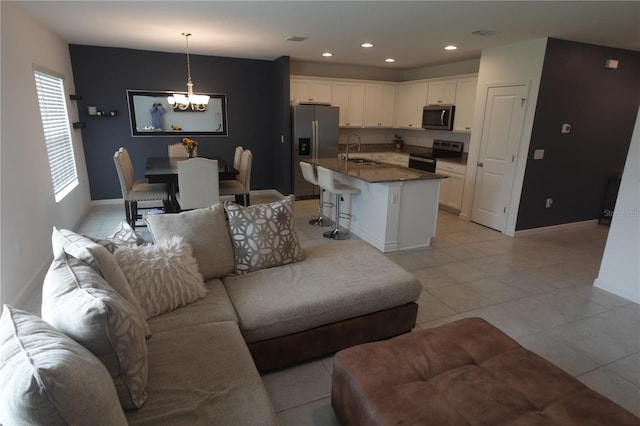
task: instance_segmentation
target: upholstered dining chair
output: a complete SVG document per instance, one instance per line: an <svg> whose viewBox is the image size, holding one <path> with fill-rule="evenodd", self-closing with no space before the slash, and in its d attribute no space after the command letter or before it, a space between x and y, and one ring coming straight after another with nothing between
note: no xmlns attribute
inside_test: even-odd
<svg viewBox="0 0 640 426"><path fill-rule="evenodd" d="M216 204L219 200L219 180L218 161L202 158L193 158L177 162L178 172L178 185L179 191L176 195L181 210L185 210L203 208Z"/></svg>
<svg viewBox="0 0 640 426"><path fill-rule="evenodd" d="M252 152L246 148L242 153L238 177L236 180L224 181L220 182L220 196L229 195L234 195L236 198L236 202L239 203L242 197L242 204L246 206L250 205L250 183L252 163Z"/></svg>
<svg viewBox="0 0 640 426"><path fill-rule="evenodd" d="M233 167L234 169L239 171L240 169L241 159L244 148L240 145L235 148L233 163Z"/></svg>
<svg viewBox="0 0 640 426"><path fill-rule="evenodd" d="M126 221L135 229L137 219L143 218L137 211L163 207L168 207L169 203L169 195L165 184L150 184L147 179L136 179L131 159L128 152L125 148L121 147L115 153L113 158L119 179L125 207ZM147 201L161 201L162 205L138 207L138 202L145 202Z"/></svg>
<svg viewBox="0 0 640 426"><path fill-rule="evenodd" d="M168 156L178 158L185 158L188 156L187 151L185 147L182 143L176 143L168 146ZM194 157L198 157L198 147L196 146L193 153Z"/></svg>

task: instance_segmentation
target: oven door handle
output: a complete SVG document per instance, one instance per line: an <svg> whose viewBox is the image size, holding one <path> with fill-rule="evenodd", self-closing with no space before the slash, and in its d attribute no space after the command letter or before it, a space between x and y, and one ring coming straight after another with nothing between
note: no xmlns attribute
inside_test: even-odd
<svg viewBox="0 0 640 426"><path fill-rule="evenodd" d="M410 157L410 160L415 161L432 164L436 163L436 159L434 158L428 158L414 157Z"/></svg>

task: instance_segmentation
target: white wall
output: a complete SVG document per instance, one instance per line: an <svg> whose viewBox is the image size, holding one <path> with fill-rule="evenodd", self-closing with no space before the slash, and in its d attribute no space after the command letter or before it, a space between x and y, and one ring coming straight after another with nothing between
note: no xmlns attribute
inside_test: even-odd
<svg viewBox="0 0 640 426"><path fill-rule="evenodd" d="M55 203L36 93L33 72L34 65L53 71L64 76L67 95L75 92L71 65L67 43L28 16L19 5L13 2L1 1L1 8L1 149L2 153L0 170L1 194L0 232L1 238L0 265L0 302L15 305L21 303L31 290L41 283L52 256L50 239L52 227L74 228L89 208L90 200L85 162L80 131L72 129L72 134L80 184L60 203ZM70 122L77 121L77 109L74 101L68 101Z"/></svg>
<svg viewBox="0 0 640 426"><path fill-rule="evenodd" d="M461 217L470 218L480 144L488 88L501 85L520 84L528 85L525 115L514 177L514 183L508 210L507 222L505 231L506 235L514 235L530 140L545 54L547 39L543 38L490 49L486 49L482 51L478 76L478 82L473 124L474 130L471 134L463 203L461 211Z"/></svg>
<svg viewBox="0 0 640 426"><path fill-rule="evenodd" d="M593 284L597 287L603 289L640 304L640 110L636 122L614 211L606 245L598 277Z"/></svg>

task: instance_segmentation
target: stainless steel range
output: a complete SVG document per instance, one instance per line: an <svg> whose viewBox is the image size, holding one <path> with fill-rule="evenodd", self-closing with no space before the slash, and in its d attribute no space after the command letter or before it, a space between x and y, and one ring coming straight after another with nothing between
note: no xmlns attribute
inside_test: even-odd
<svg viewBox="0 0 640 426"><path fill-rule="evenodd" d="M440 140L434 140L431 153L412 153L409 157L409 167L425 171L435 172L437 160L439 158L461 158L463 153L464 143L460 142Z"/></svg>

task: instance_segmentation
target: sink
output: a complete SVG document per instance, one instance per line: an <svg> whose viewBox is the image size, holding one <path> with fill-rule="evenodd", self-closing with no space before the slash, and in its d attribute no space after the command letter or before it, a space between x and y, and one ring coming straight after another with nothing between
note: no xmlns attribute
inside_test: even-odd
<svg viewBox="0 0 640 426"><path fill-rule="evenodd" d="M356 164L367 165L375 165L380 164L376 162L371 160L359 158L355 158L357 159L349 159L348 161Z"/></svg>

